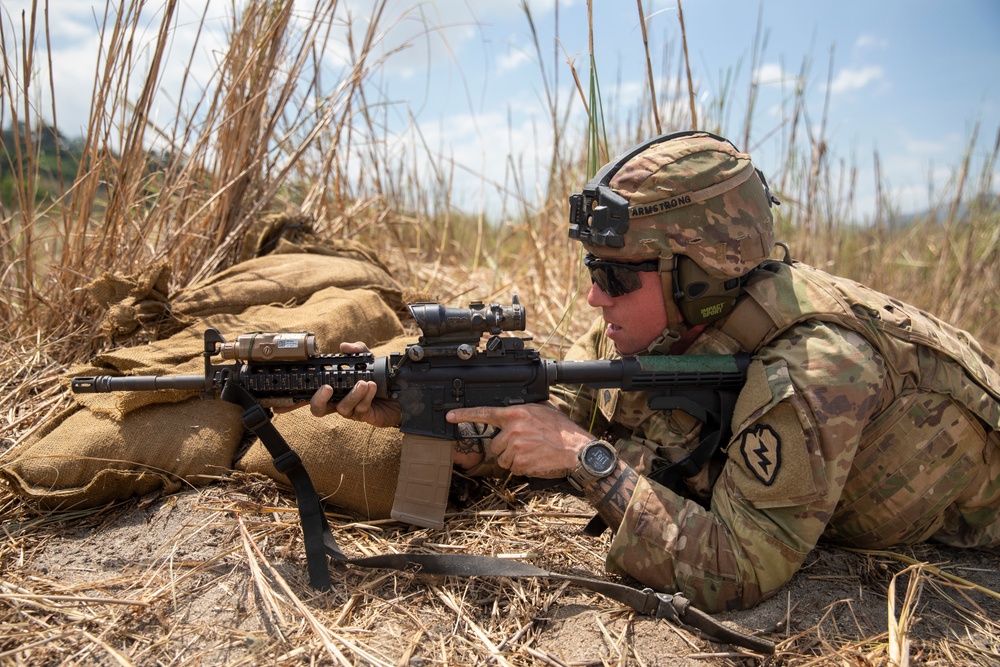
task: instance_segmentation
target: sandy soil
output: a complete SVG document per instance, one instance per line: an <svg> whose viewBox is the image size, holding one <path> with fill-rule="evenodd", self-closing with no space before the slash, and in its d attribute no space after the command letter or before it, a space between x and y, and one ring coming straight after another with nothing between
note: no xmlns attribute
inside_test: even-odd
<svg viewBox="0 0 1000 667"><path fill-rule="evenodd" d="M638 615L605 597L557 581L436 578L409 573L331 566L335 591L323 594L309 588L296 513L290 497L267 480L243 477L173 496L140 499L98 512L40 520L7 495L3 505L5 541L0 582L0 664L132 664L136 665L339 664L430 665L434 664L663 665L835 664L842 665L888 665L887 593L892 577L908 567L905 557L933 565L991 591L1000 591L1000 556L923 545L888 555L818 548L798 575L774 597L751 610L719 615L718 620L780 642L776 656L764 659L707 640L696 631ZM553 493L502 493L490 494L449 519L445 531L410 531L396 523L362 524L333 517L334 536L346 551L357 555L405 550L514 556L548 569L601 577L606 538L587 538L579 532L589 513L578 499ZM897 616L903 608L913 614L909 632L911 664L1000 665L1000 599L925 570L900 575L896 584ZM920 589L919 601L907 607L903 601L910 581Z"/></svg>

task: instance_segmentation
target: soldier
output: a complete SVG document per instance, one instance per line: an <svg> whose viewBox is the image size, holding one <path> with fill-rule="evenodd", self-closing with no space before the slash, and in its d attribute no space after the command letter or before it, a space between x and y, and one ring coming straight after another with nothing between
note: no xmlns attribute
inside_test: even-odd
<svg viewBox="0 0 1000 667"><path fill-rule="evenodd" d="M912 306L789 259L774 259L773 197L748 156L720 137L700 131L663 135L634 148L603 169L571 202L570 236L583 243L592 282L587 302L603 315L571 350L567 359L605 359L637 354L750 354L752 359L743 389L709 423L680 410L651 410L642 392L561 389L550 404L453 410L448 420L494 425L501 430L485 447L469 440L456 447L455 462L478 473L496 468L529 477L568 478L614 532L606 568L664 592L681 592L706 612L751 607L786 583L818 541L870 549L931 540L959 547L1000 548L1000 379L995 364L969 335ZM342 415L384 426L399 423L398 406L373 400L374 383L358 387L335 407ZM327 412L325 388L313 398L314 415Z"/></svg>

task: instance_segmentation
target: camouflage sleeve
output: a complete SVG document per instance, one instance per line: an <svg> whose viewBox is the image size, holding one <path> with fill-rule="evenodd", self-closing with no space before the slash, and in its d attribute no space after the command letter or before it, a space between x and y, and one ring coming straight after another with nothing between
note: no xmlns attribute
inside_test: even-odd
<svg viewBox="0 0 1000 667"><path fill-rule="evenodd" d="M794 327L756 354L737 403L725 465L713 488L710 511L644 478L638 479L606 558L609 571L632 576L647 585L666 592L681 591L699 608L712 612L752 606L787 582L819 539L840 496L864 426L884 395L885 371L882 358L861 336L835 326L811 321Z"/></svg>

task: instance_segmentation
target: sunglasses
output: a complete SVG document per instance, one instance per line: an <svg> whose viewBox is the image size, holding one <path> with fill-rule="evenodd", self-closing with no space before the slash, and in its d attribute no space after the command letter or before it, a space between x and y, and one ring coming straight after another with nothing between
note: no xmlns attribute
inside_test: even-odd
<svg viewBox="0 0 1000 667"><path fill-rule="evenodd" d="M584 263L590 273L592 281L603 291L611 297L616 298L633 292L639 289L642 285L638 272L650 272L659 270L659 260L653 260L636 263L626 263L600 259L589 253L584 259Z"/></svg>

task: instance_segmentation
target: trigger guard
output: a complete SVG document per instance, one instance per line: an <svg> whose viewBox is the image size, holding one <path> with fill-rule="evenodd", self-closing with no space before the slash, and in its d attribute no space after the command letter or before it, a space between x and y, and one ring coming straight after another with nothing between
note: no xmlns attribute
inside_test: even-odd
<svg viewBox="0 0 1000 667"><path fill-rule="evenodd" d="M500 433L500 428L495 426L473 422L462 422L460 426L468 424L474 432L468 433L462 432L471 429L458 429L460 439L476 441L491 439ZM486 427L488 431L480 433L479 430L480 427Z"/></svg>
<svg viewBox="0 0 1000 667"><path fill-rule="evenodd" d="M490 430L490 431L479 434L467 436L463 436L467 439L476 440L485 440L493 438L500 433L500 428L495 426L488 425Z"/></svg>

